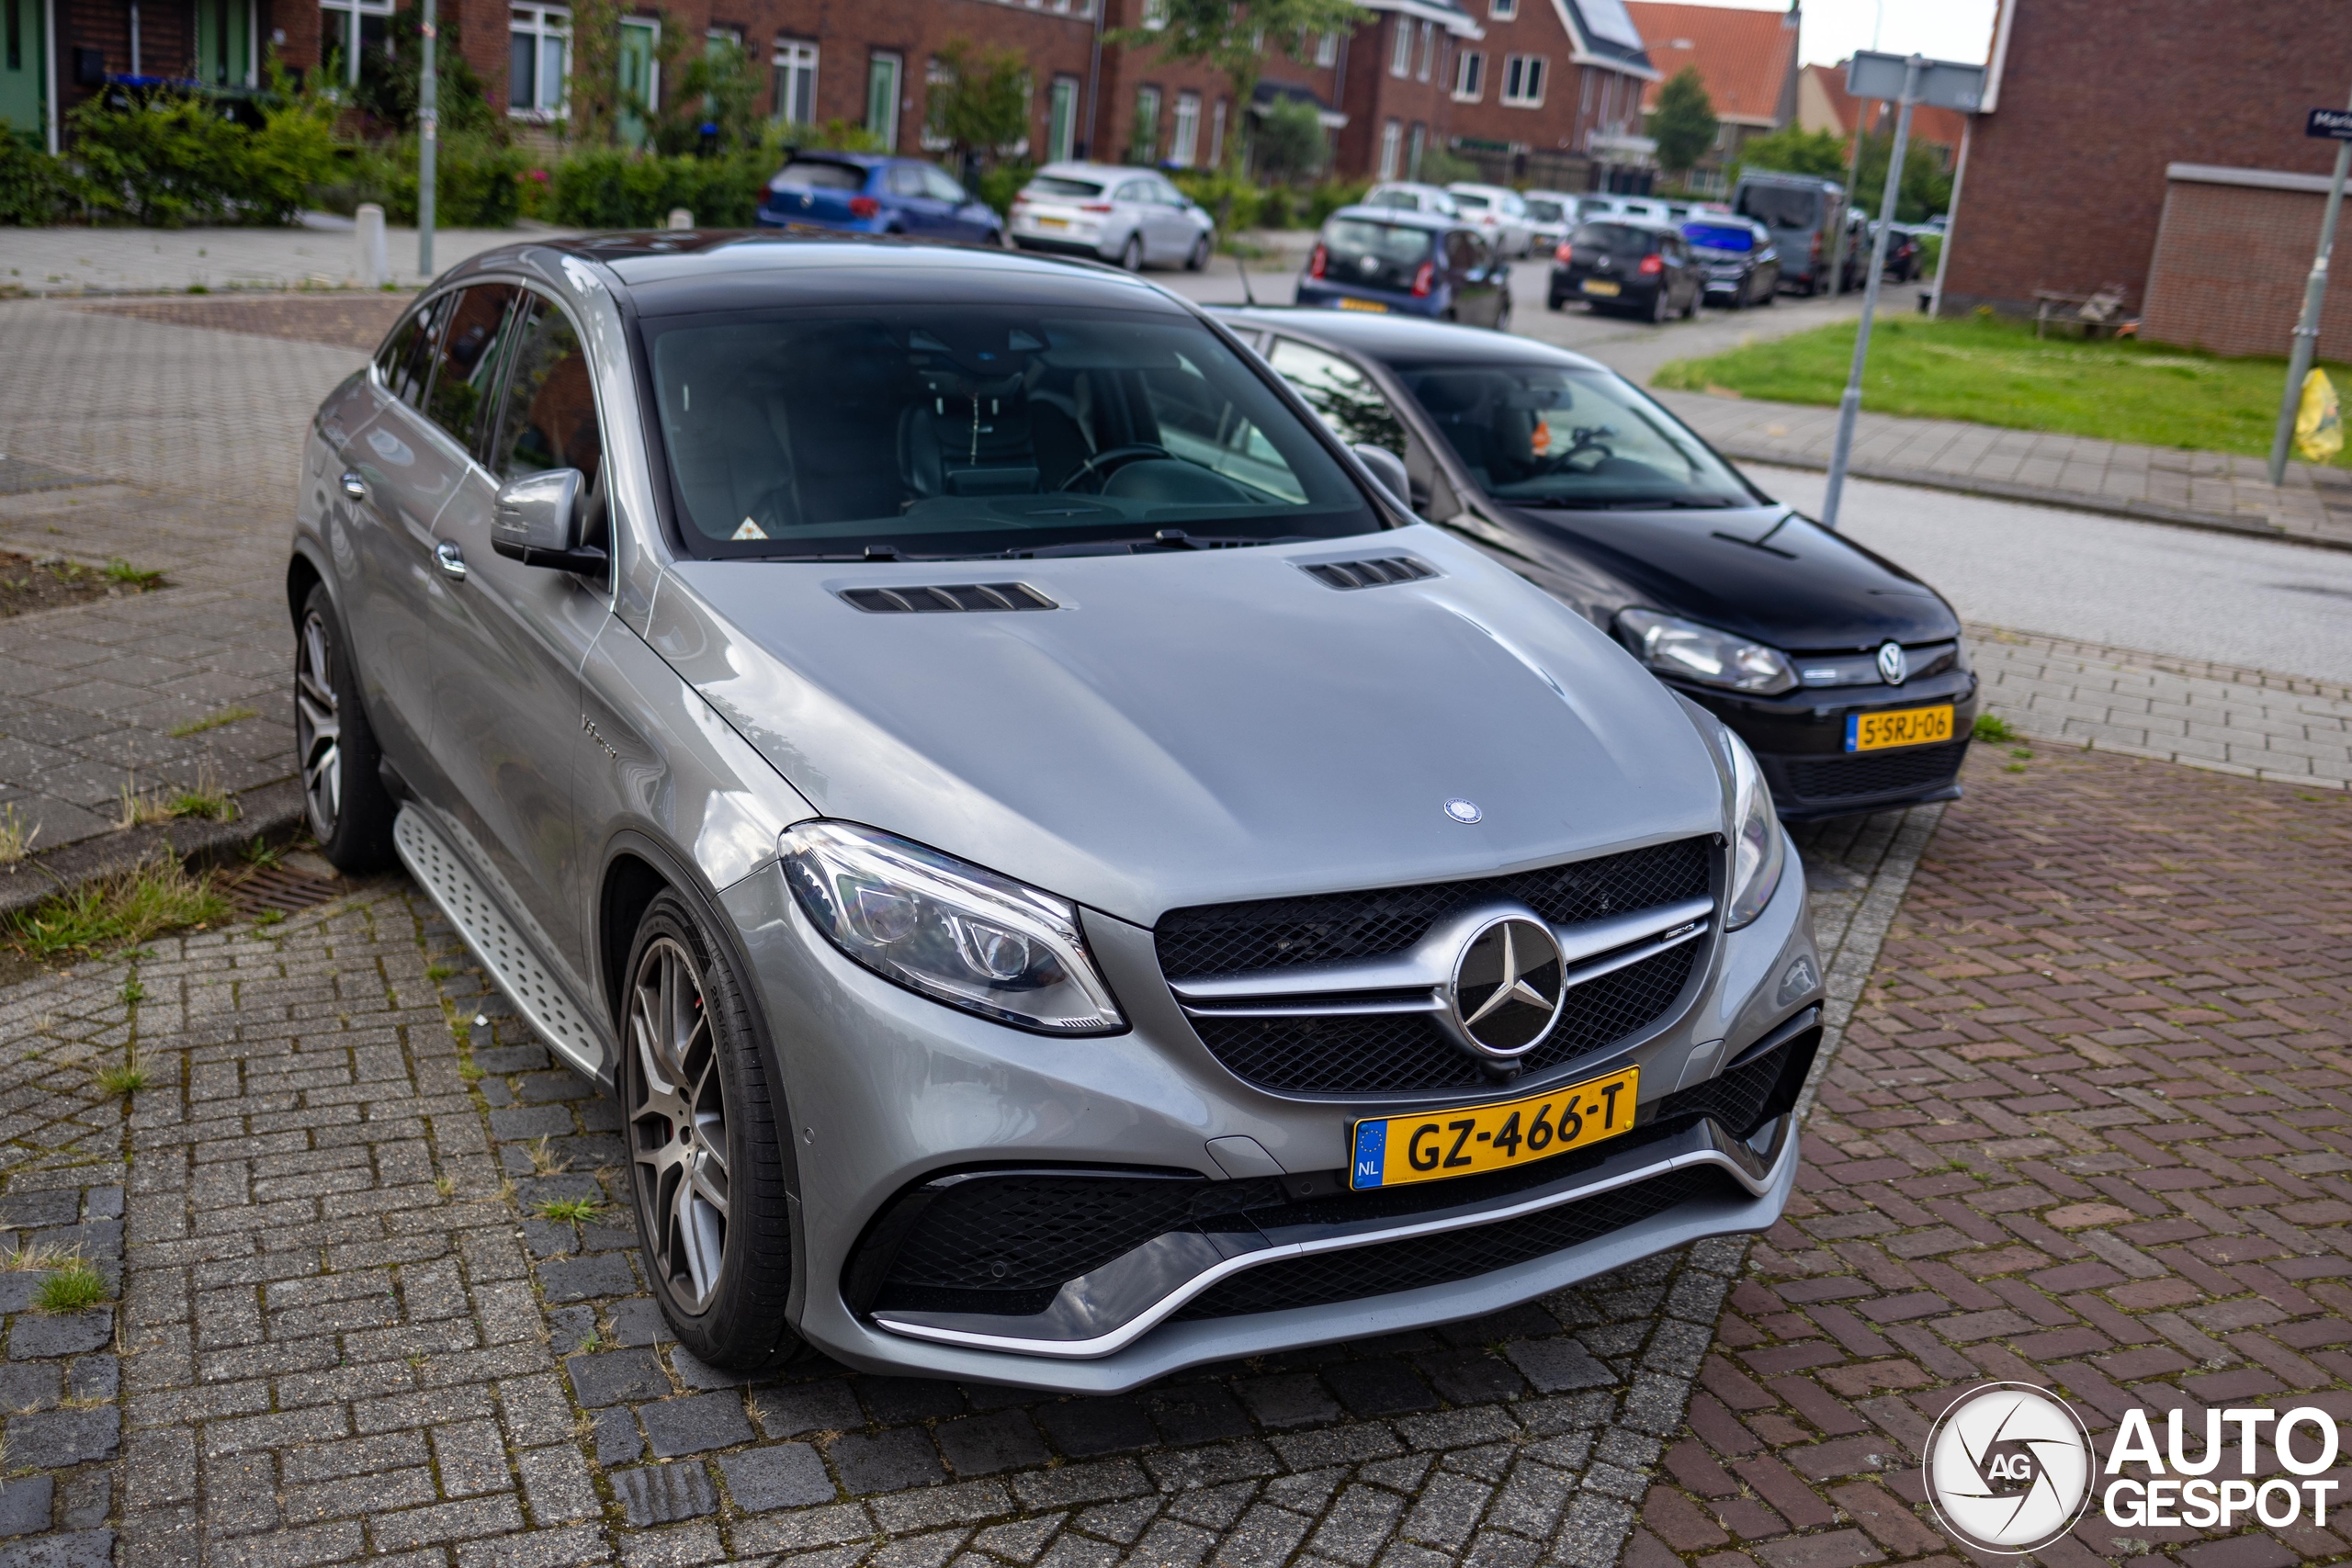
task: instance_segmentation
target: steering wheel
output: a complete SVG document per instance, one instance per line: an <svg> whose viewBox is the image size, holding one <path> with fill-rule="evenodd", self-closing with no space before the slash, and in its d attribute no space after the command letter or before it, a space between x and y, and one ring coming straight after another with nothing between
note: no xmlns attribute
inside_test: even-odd
<svg viewBox="0 0 2352 1568"><path fill-rule="evenodd" d="M1117 446L1096 454L1078 468L1058 488L1065 491L1072 490L1082 480L1102 470L1096 488L1098 491L1113 471L1132 462L1153 458L1172 459L1172 454L1158 444L1138 442Z"/></svg>
<svg viewBox="0 0 2352 1568"><path fill-rule="evenodd" d="M1614 426L1605 423L1593 427L1574 427L1571 432L1571 443L1566 450L1545 460L1543 472L1553 473L1569 470L1580 473L1589 473L1614 456L1613 449L1605 443L1620 434ZM1577 466L1576 459L1587 452L1599 453L1598 457L1588 466Z"/></svg>

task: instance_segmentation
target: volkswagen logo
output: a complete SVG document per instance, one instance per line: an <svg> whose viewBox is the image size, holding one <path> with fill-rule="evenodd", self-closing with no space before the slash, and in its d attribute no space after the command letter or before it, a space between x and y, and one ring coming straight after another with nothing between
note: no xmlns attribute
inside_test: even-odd
<svg viewBox="0 0 2352 1568"><path fill-rule="evenodd" d="M2042 1389L2022 1382L1997 1382L1973 1388L1946 1410L1928 1437L1922 1475L1939 1522L1963 1545L1986 1554L2017 1555L2045 1548L2074 1528L2091 1500L2094 1456L2086 1427L2068 1405Z"/></svg>
<svg viewBox="0 0 2352 1568"><path fill-rule="evenodd" d="M1504 915L1489 920L1474 932L1457 958L1446 995L1453 1022L1462 1041L1481 1056L1498 1061L1513 1061L1535 1047L1549 1032L1560 1012L1566 991L1563 957L1549 927L1527 915Z"/></svg>
<svg viewBox="0 0 2352 1568"><path fill-rule="evenodd" d="M1883 644L1876 653L1876 664L1884 682L1891 685L1902 685L1907 677L1907 662L1905 651L1900 644L1891 640Z"/></svg>

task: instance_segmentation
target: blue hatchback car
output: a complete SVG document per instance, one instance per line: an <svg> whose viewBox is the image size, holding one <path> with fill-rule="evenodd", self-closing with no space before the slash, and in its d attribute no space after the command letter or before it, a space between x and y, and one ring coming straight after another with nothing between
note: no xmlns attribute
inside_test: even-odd
<svg viewBox="0 0 2352 1568"><path fill-rule="evenodd" d="M760 227L801 227L954 242L1002 244L1002 223L998 214L935 165L917 159L871 153L811 152L796 153L765 186L753 221Z"/></svg>
<svg viewBox="0 0 2352 1568"><path fill-rule="evenodd" d="M1366 205L1341 208L1327 220L1295 288L1296 305L1385 313L1405 313L1473 325L1503 328L1510 311L1510 270L1477 228L1455 217Z"/></svg>

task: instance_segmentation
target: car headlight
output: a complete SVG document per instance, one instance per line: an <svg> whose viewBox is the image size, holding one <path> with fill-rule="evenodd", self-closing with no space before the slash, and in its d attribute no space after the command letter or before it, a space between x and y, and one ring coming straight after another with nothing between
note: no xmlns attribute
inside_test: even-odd
<svg viewBox="0 0 2352 1568"><path fill-rule="evenodd" d="M1647 665L1662 672L1704 684L1762 694L1777 694L1796 687L1799 680L1788 658L1777 649L1694 622L1645 610L1629 609L1620 612L1616 623Z"/></svg>
<svg viewBox="0 0 2352 1568"><path fill-rule="evenodd" d="M847 955L885 976L938 1001L1016 1027L1060 1036L1119 1032L1127 1027L1114 997L1090 958L1072 903L878 830L818 820L786 829L779 844L786 880L808 918Z"/></svg>
<svg viewBox="0 0 2352 1568"><path fill-rule="evenodd" d="M1749 748L1731 729L1721 730L1732 763L1734 792L1732 817L1732 863L1725 920L1726 929L1736 930L1753 922L1770 903L1784 868L1785 842L1767 784Z"/></svg>

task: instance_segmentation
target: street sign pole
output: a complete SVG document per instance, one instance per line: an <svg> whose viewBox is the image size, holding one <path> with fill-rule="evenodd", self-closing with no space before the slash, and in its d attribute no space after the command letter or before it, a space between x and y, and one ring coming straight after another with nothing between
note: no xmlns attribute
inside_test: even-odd
<svg viewBox="0 0 2352 1568"><path fill-rule="evenodd" d="M1895 209L1921 71L1928 62L1916 53L1908 59L1881 208L1872 242L1854 353L1848 383L1840 401L1838 422L1829 468L1821 522L1826 528L1836 530L1859 407L1874 311L1879 296L1883 261Z"/></svg>
<svg viewBox="0 0 2352 1568"><path fill-rule="evenodd" d="M435 0L422 0L420 25L421 42L419 102L417 115L420 138L418 202L418 268L421 278L429 283L435 275L434 256L437 127L436 17Z"/></svg>
<svg viewBox="0 0 2352 1568"><path fill-rule="evenodd" d="M2306 136L2335 138L2337 152L2315 258L2307 278L2305 292L2291 346L2290 365L2268 466L2268 479L2274 487L2281 486L2301 401L2302 385L2314 357L2321 310L2326 288L2332 248L2348 169L2352 171L2352 107L2344 112L2314 110L2307 121Z"/></svg>

